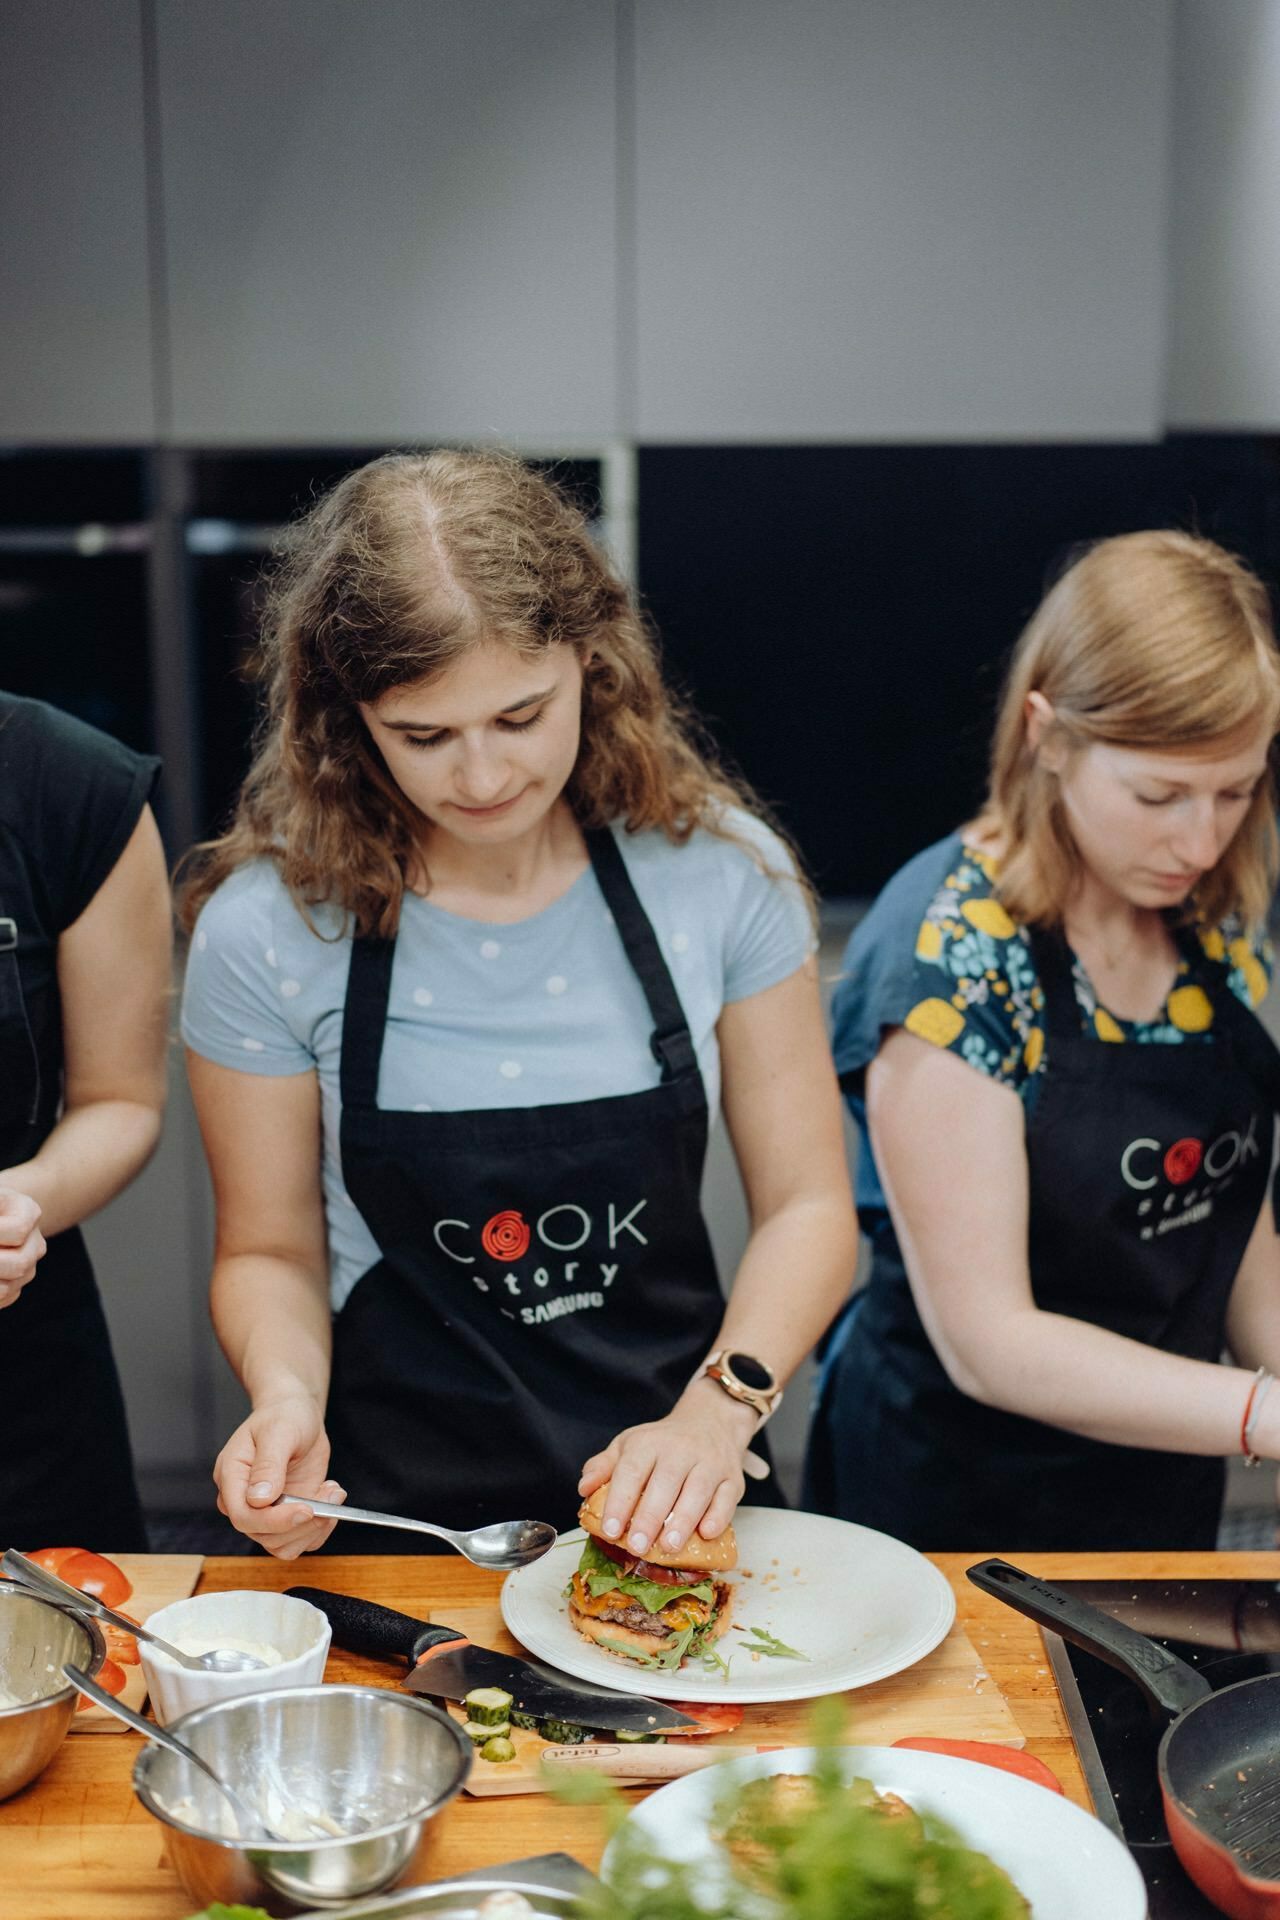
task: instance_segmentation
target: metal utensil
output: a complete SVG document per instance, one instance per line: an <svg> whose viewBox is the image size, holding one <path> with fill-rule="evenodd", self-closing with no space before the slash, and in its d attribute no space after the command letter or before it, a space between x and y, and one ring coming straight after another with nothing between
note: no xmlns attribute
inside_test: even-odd
<svg viewBox="0 0 1280 1920"><path fill-rule="evenodd" d="M253 1778L265 1751L296 1795L339 1830L330 1837L282 1844L229 1839L220 1832L221 1797L169 1753L152 1744L140 1747L133 1766L133 1787L141 1808L164 1827L167 1853L194 1910L218 1901L276 1912L333 1907L380 1892L411 1871L418 1879L428 1872L448 1807L469 1773L473 1750L464 1732L448 1715L394 1689L328 1684L238 1695L188 1713L178 1726L181 1737L226 1779ZM174 1811L188 1797L194 1812Z"/></svg>
<svg viewBox="0 0 1280 1920"><path fill-rule="evenodd" d="M473 1563L489 1570L508 1571L524 1566L541 1557L556 1543L557 1531L548 1523L529 1519L497 1522L478 1529L456 1530L408 1517L398 1516L344 1504L337 1504L295 1494L286 1494L276 1506L300 1505L318 1517L423 1533L445 1541Z"/></svg>
<svg viewBox="0 0 1280 1920"><path fill-rule="evenodd" d="M63 1660L74 1660L96 1675L105 1658L105 1642L97 1623L14 1582L0 1582L0 1686L10 1698L26 1703L0 1709L0 1802L7 1799L34 1780L53 1758L70 1727L79 1703L75 1689L60 1678Z"/></svg>
<svg viewBox="0 0 1280 1920"><path fill-rule="evenodd" d="M289 1593L312 1604L329 1618L338 1646L377 1658L401 1658L411 1666L403 1685L412 1692L458 1700L477 1687L498 1687L511 1694L517 1707L541 1719L549 1717L614 1732L643 1733L693 1729L696 1719L661 1701L581 1681L527 1657L521 1658L475 1645L455 1628L429 1623L355 1597L307 1587L295 1587Z"/></svg>
<svg viewBox="0 0 1280 1920"><path fill-rule="evenodd" d="M74 1664L64 1663L62 1670L65 1678L96 1704L107 1710L150 1741L176 1755L207 1776L231 1807L241 1838L277 1841L286 1838L265 1824L247 1805L230 1785L204 1760L174 1734L138 1714L104 1689Z"/></svg>
<svg viewBox="0 0 1280 1920"><path fill-rule="evenodd" d="M36 1594L108 1623L159 1648L166 1656L187 1669L230 1673L263 1670L268 1663L256 1656L237 1650L215 1648L197 1656L181 1650L145 1626L109 1608L99 1600L46 1571L17 1550L5 1550L1 1563L4 1572Z"/></svg>

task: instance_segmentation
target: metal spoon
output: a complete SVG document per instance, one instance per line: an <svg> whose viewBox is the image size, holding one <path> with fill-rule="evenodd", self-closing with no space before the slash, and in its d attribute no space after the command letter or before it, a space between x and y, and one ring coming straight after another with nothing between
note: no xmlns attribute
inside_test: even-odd
<svg viewBox="0 0 1280 1920"><path fill-rule="evenodd" d="M167 1656L188 1670L230 1673L263 1670L268 1663L254 1655L232 1649L215 1649L196 1655L181 1650L144 1625L116 1612L94 1597L68 1584L39 1566L15 1549L5 1550L1 1564L6 1573L33 1592L113 1625L157 1647Z"/></svg>
<svg viewBox="0 0 1280 1920"><path fill-rule="evenodd" d="M62 1666L63 1676L89 1699L114 1715L149 1740L182 1758L209 1778L230 1806L235 1816L240 1838L256 1840L284 1841L288 1838L268 1827L213 1768L180 1739L166 1729L144 1718L106 1691L77 1666L67 1663Z"/></svg>
<svg viewBox="0 0 1280 1920"><path fill-rule="evenodd" d="M557 1532L549 1523L525 1519L493 1523L479 1529L455 1530L412 1518L388 1514L344 1504L337 1504L291 1493L276 1502L276 1506L300 1505L318 1517L418 1532L444 1540L477 1566L501 1571L517 1569L541 1557L556 1542Z"/></svg>

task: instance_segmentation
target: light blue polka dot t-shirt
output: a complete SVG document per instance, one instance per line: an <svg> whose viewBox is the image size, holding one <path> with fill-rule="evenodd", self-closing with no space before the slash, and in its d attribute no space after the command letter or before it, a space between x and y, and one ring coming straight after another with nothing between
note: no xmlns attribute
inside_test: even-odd
<svg viewBox="0 0 1280 1920"><path fill-rule="evenodd" d="M650 1049L651 1016L593 873L587 868L561 897L533 917L511 924L480 922L453 914L412 893L404 896L377 1097L382 1108L449 1111L551 1105L642 1091L658 1083L661 1072ZM234 873L207 902L194 929L185 982L181 1031L189 1048L220 1066L277 1077L316 1070L322 1097L324 1190L329 1242L331 1298L336 1311L380 1251L343 1185L339 1144L341 1030L352 939L336 909L312 908L313 931L270 861L259 861ZM768 874L746 846L700 830L678 847L656 831L616 835L628 870L666 958L693 1036L711 1113L718 1111L721 1072L715 1026L723 1007L774 986L801 966L814 945L808 910L786 849L761 822L735 811L732 827L763 858Z"/></svg>

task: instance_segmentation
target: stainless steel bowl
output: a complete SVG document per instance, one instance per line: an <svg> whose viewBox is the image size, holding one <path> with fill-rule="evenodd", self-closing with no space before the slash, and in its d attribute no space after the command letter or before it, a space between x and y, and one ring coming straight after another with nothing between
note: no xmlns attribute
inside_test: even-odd
<svg viewBox="0 0 1280 1920"><path fill-rule="evenodd" d="M8 1798L35 1779L52 1758L70 1726L80 1697L76 1689L62 1678L62 1664L68 1660L96 1676L106 1656L103 1637L96 1623L66 1608L33 1595L12 1581L0 1581L0 1697L13 1696L19 1704L0 1708L0 1800Z"/></svg>
<svg viewBox="0 0 1280 1920"><path fill-rule="evenodd" d="M448 1715L407 1693L357 1686L324 1685L243 1695L194 1710L173 1723L172 1730L232 1784L253 1809L279 1830L283 1810L329 1819L345 1831L333 1838L258 1843L231 1836L229 1811L214 1786L186 1762L158 1747L144 1747L133 1768L134 1790L144 1807L167 1827L170 1857L185 1890L199 1906L215 1901L263 1906L274 1915L339 1904L392 1886L413 1867L422 1867L436 1833L436 1817L461 1788L471 1764L470 1742Z"/></svg>

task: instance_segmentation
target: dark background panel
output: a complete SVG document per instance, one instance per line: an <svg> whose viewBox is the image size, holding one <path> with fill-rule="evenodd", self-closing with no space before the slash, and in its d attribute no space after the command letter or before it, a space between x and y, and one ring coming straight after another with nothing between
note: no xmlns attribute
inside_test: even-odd
<svg viewBox="0 0 1280 1920"><path fill-rule="evenodd" d="M146 555L106 553L87 558L71 553L0 551L0 687L11 693L44 700L113 735L137 751L153 751L155 744L148 645Z"/></svg>
<svg viewBox="0 0 1280 1920"><path fill-rule="evenodd" d="M1048 581L1079 542L1159 524L1195 528L1244 554L1272 584L1280 573L1280 441L1184 435L1156 445L646 448L639 455L639 571L643 598L663 637L667 666L704 713L721 748L774 805L827 896L864 896L875 891L905 858L967 817L982 798L988 735L1007 654Z"/></svg>

